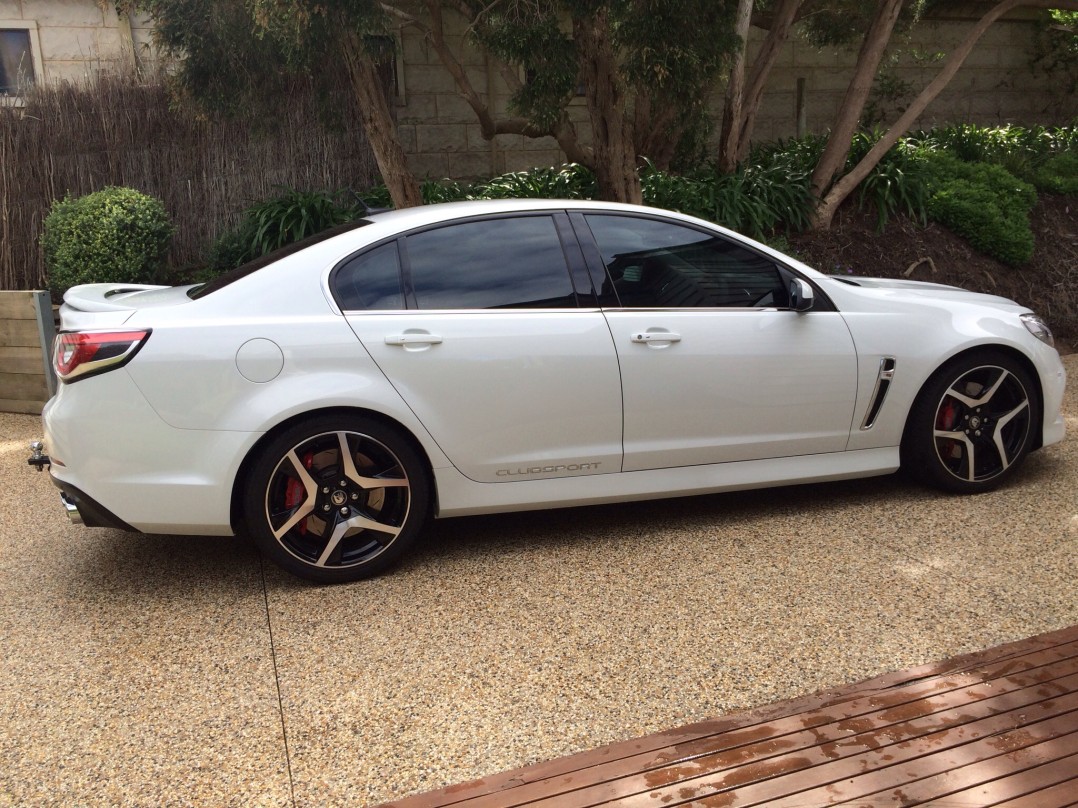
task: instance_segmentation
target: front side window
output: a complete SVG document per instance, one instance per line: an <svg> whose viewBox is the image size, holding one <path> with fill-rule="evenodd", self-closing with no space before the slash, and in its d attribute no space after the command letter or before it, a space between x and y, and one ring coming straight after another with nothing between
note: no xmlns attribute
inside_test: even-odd
<svg viewBox="0 0 1078 808"><path fill-rule="evenodd" d="M30 31L26 29L18 29L0 28L0 95L17 95L29 85L33 83L35 78L34 63L32 56Z"/></svg>
<svg viewBox="0 0 1078 808"><path fill-rule="evenodd" d="M772 260L720 236L676 224L645 218L590 213L585 217L600 250L612 285L623 308L725 308L784 307L788 305L788 297L782 277Z"/></svg>
<svg viewBox="0 0 1078 808"><path fill-rule="evenodd" d="M577 304L564 252L552 216L539 215L465 222L407 236L406 245L411 281L418 309L551 308L575 308Z"/></svg>

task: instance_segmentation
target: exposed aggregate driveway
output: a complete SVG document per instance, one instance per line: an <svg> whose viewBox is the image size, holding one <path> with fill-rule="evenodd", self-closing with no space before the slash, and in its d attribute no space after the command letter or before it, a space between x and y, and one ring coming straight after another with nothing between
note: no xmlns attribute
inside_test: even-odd
<svg viewBox="0 0 1078 808"><path fill-rule="evenodd" d="M1078 356L1069 356L1068 440L1032 456L1013 485L991 495L960 499L931 492L897 477L647 503L438 522L401 568L377 580L339 587L309 587L266 565L242 540L134 535L70 526L47 477L26 467L27 442L40 434L35 418L0 414L0 804L359 805L427 789L1078 623Z"/></svg>

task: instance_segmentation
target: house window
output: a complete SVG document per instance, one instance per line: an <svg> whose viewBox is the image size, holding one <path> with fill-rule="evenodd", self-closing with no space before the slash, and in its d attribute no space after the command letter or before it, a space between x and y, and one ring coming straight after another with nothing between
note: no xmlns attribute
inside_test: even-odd
<svg viewBox="0 0 1078 808"><path fill-rule="evenodd" d="M31 85L41 78L41 64L37 39L37 31L35 22L0 20L0 97L11 97L20 95Z"/></svg>

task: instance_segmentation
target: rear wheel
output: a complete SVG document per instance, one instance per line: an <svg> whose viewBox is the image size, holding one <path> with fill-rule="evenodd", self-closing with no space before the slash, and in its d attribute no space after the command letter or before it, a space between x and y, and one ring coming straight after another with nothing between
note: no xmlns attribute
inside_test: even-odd
<svg viewBox="0 0 1078 808"><path fill-rule="evenodd" d="M944 366L927 382L910 414L903 443L903 466L913 475L939 488L957 493L976 493L996 488L1015 472L1029 451L1037 426L1037 389L1026 370L1009 356L993 351L962 356Z"/></svg>
<svg viewBox="0 0 1078 808"><path fill-rule="evenodd" d="M248 476L244 500L245 519L252 536L265 555L291 573L308 580L325 583L353 581L378 574L396 563L420 533L429 511L429 484L425 466L412 446L397 431L374 420L358 416L320 416L286 430L265 447Z"/></svg>

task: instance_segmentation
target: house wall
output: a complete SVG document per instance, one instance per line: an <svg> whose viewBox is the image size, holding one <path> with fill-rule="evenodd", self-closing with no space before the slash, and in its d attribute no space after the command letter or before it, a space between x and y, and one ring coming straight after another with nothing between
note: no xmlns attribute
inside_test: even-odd
<svg viewBox="0 0 1078 808"><path fill-rule="evenodd" d="M23 27L19 23L32 25L40 51L34 60L43 70L43 76L36 77L46 81L79 80L91 77L95 72L142 64L155 58L151 42L152 22L143 14L117 15L114 3L94 0L0 0L0 27Z"/></svg>

